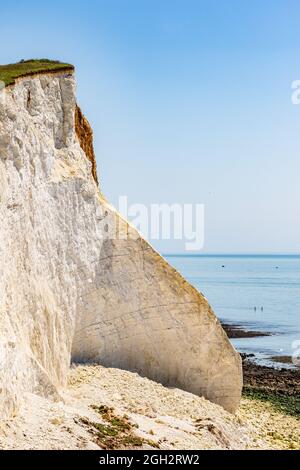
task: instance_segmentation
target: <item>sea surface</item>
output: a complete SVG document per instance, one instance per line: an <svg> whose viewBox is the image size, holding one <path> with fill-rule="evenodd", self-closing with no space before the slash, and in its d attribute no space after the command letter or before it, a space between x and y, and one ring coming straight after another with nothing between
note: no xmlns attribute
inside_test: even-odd
<svg viewBox="0 0 300 470"><path fill-rule="evenodd" d="M300 350L300 255L165 255L166 259L180 272L201 292L205 295L217 316L222 322L241 326L248 330L272 333L272 336L249 338L230 339L239 352L254 354L257 361L268 365L276 365L268 359L272 356L292 355L296 349ZM276 366L284 367L283 363ZM298 341L298 346L293 342Z"/></svg>

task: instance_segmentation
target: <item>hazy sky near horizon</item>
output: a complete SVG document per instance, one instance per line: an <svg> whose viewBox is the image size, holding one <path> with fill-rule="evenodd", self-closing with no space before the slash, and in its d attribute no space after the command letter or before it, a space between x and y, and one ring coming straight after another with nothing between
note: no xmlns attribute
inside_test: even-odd
<svg viewBox="0 0 300 470"><path fill-rule="evenodd" d="M46 4L35 0L21 1L1 4L1 63L7 63L28 58L55 58L73 63L77 67L78 101L94 130L99 175L103 192L117 206L119 195L128 195L128 203L205 203L205 252L282 253L300 253L300 105L296 106L291 103L291 82L300 79L300 0L121 0L51 1ZM177 240L152 243L165 252L183 251L183 244Z"/></svg>

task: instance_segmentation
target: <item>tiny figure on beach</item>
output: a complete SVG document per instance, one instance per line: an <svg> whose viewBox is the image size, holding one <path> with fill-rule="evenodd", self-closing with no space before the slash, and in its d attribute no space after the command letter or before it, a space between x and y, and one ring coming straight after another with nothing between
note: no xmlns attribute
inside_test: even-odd
<svg viewBox="0 0 300 470"><path fill-rule="evenodd" d="M257 309L256 305L255 307L254 305L254 311L258 310Z"/></svg>
<svg viewBox="0 0 300 470"><path fill-rule="evenodd" d="M261 307L261 311L265 310L264 309L262 305Z"/></svg>
<svg viewBox="0 0 300 470"><path fill-rule="evenodd" d="M225 265L222 265L222 268L225 268Z"/></svg>

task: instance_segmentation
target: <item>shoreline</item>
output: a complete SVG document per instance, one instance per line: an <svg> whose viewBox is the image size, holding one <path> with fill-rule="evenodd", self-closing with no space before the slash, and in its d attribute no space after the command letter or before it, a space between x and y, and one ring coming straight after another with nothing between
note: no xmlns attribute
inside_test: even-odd
<svg viewBox="0 0 300 470"><path fill-rule="evenodd" d="M294 364L292 360L292 356L283 355L279 355L277 356L270 356L268 359L273 362L279 364L286 364L291 365L297 369L300 365Z"/></svg>
<svg viewBox="0 0 300 470"><path fill-rule="evenodd" d="M245 329L242 325L236 324L231 324L221 321L221 324L229 339L246 339L260 337L264 337L273 336L274 333L258 331L256 330L249 330ZM275 364L273 365L264 367L271 368L277 368L284 365L291 366L289 367L281 368L284 370L300 370L300 365L293 363L291 355L284 355L271 355L265 358L268 362ZM257 356L253 353L243 353L238 351L243 359L246 358L252 358L252 363L260 366L255 360Z"/></svg>

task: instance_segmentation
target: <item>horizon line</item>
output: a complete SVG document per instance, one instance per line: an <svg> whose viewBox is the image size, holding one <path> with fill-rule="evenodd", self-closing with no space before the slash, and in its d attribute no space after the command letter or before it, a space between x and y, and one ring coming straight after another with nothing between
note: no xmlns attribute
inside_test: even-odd
<svg viewBox="0 0 300 470"><path fill-rule="evenodd" d="M300 258L300 253L220 253L222 252L214 253L200 253L178 252L171 252L169 253L162 253L162 256L184 256L191 257L220 256L262 256L260 257L267 256L277 256L281 257L288 256L296 257L299 256Z"/></svg>

